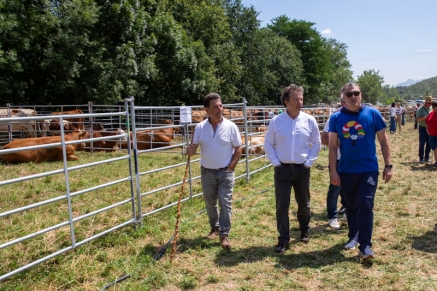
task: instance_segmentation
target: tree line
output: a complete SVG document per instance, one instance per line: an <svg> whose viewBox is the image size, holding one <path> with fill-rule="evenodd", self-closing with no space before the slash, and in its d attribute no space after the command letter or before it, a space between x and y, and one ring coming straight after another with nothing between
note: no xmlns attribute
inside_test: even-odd
<svg viewBox="0 0 437 291"><path fill-rule="evenodd" d="M73 0L60 1L39 0L0 0L0 106L10 103L14 105L67 104L84 104L91 101L97 104L115 104L124 98L133 96L137 105L201 105L203 96L211 91L220 93L225 103L239 103L244 96L250 105L267 105L280 104L279 96L284 86L295 83L305 87L305 103L338 101L340 87L352 79L351 65L347 58L347 45L336 40L323 37L315 28L315 23L302 20L291 19L284 15L276 17L265 27L261 27L257 12L253 6L247 7L238 0ZM375 70L368 70L356 80L362 85L364 99L370 102L388 97L382 85L383 79Z"/></svg>

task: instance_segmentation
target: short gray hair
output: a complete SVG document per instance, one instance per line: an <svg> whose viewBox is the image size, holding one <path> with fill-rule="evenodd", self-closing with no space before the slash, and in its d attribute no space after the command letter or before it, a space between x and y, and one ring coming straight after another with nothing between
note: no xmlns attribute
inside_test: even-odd
<svg viewBox="0 0 437 291"><path fill-rule="evenodd" d="M349 82L343 86L340 91L341 98L342 96L343 98L343 94L346 88L348 87L352 87L357 86L360 90L361 92L361 89L359 85L357 83L353 82Z"/></svg>

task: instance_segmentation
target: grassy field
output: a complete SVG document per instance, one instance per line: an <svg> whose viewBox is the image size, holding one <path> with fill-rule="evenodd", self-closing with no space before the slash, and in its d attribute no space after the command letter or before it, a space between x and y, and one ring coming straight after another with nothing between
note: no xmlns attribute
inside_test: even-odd
<svg viewBox="0 0 437 291"><path fill-rule="evenodd" d="M409 121L400 134L390 136L395 177L386 185L380 177L375 203L375 223L372 246L376 256L372 263L361 263L355 251L344 251L343 246L347 239L347 225L340 231L333 231L327 226L326 209L326 195L329 181L327 151L323 149L311 172L311 187L312 227L310 243L299 243L295 201L290 208L292 241L290 249L282 256L275 255L274 249L277 239L273 179L273 170L269 168L253 175L248 183L243 179L238 180L234 194L232 231L230 237L233 247L230 253L223 251L218 241L205 240L209 228L201 197L182 204L182 213L176 260L169 262L171 247L157 260L159 252L174 233L176 207L146 217L141 228L126 227L97 239L12 277L0 283L0 290L99 290L106 286L108 290L437 290L437 187L434 183L437 168L418 164L418 133ZM53 238L45 237L35 242L0 251L2 273L25 262L66 244L68 240L68 230L62 229ZM55 196L65 190L61 180L54 177L26 184L28 188L17 190L2 186L0 197L0 211L23 204L24 200L33 201L40 195ZM49 222L66 219L55 206L45 210L45 218L28 212L17 218L9 217L0 221L0 238L2 242L26 231L26 222L43 226ZM76 188L104 182L105 175L113 175L115 170L121 178L127 170L124 166L113 167L99 166L101 176L83 172L73 175ZM112 212L83 222L83 228L79 227L79 237L84 238L90 235L90 229L104 229L107 224L128 219L120 216L124 209L117 209ZM76 211L80 214L105 204L105 200L125 192L124 185L119 188L99 191L94 197L83 198ZM54 167L50 165L0 166L3 179L34 171L39 167ZM144 206L154 208L177 196L180 189L174 189L154 198L150 196ZM144 168L160 159L169 164L183 162L182 157L167 155L155 158L145 157L141 164ZM173 173L156 174L151 184L158 187L163 179L169 180L183 177L182 167ZM103 154L79 153L80 160L89 161ZM119 283L108 286L111 282L126 275L130 276ZM237 166L237 174L243 170L244 164ZM60 192L55 194L47 188Z"/></svg>

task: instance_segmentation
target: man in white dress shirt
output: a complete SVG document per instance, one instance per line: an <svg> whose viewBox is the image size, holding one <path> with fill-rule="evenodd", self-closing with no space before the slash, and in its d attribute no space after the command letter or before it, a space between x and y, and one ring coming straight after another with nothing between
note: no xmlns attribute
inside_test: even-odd
<svg viewBox="0 0 437 291"><path fill-rule="evenodd" d="M314 117L301 111L303 104L303 97L304 91L302 87L292 84L283 90L281 98L282 103L286 109L283 113L274 117L271 121L266 134L264 145L268 158L274 167L274 175L276 206L276 211L277 229L279 233L278 240L275 251L282 254L288 249L290 239L289 212L291 189L294 188L295 197L298 207L297 216L299 224L300 236L301 242L309 243L310 215L310 194L309 190L310 182L310 169L314 161L317 159L321 144L319 131L317 123Z"/></svg>

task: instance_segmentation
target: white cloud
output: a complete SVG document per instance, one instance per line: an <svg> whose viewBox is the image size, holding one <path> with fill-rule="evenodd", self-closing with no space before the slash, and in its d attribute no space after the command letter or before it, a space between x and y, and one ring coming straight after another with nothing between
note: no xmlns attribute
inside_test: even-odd
<svg viewBox="0 0 437 291"><path fill-rule="evenodd" d="M433 52L437 51L437 49L421 49L419 50L415 50L418 52L424 53Z"/></svg>
<svg viewBox="0 0 437 291"><path fill-rule="evenodd" d="M328 28L326 29L322 31L321 30L321 34L331 34L331 32L332 32L330 28Z"/></svg>

